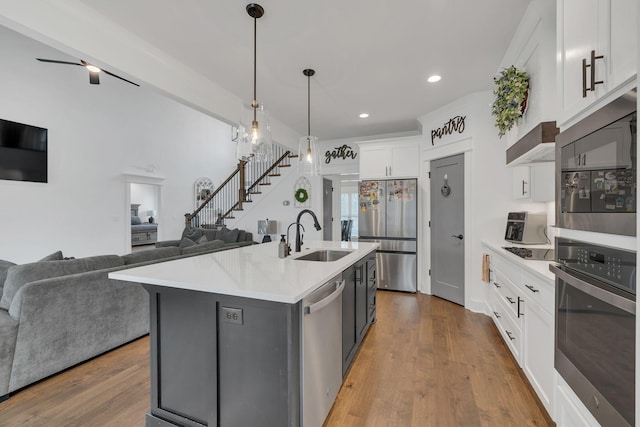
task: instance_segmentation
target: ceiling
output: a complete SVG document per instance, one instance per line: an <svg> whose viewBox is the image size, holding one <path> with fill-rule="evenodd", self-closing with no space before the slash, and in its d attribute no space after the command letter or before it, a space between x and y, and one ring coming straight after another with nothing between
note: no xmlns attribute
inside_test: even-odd
<svg viewBox="0 0 640 427"><path fill-rule="evenodd" d="M257 99L265 104L271 115L300 134L307 133L307 79L302 72L306 67L316 69L316 75L311 78L311 133L323 140L416 132L420 130L417 118L472 92L492 89L494 76L529 0L375 0L371 2L360 0L260 0L266 12L257 22ZM228 0L83 0L84 4L244 100L252 100L253 20L245 10L247 2ZM441 74L442 80L434 85L426 82L430 74ZM371 114L366 120L357 117L363 112Z"/></svg>

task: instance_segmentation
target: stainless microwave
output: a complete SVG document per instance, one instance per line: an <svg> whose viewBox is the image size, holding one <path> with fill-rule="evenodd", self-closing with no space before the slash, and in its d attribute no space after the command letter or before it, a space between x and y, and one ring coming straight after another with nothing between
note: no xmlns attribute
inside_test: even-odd
<svg viewBox="0 0 640 427"><path fill-rule="evenodd" d="M634 89L607 105L558 135L556 141L556 220L559 227L573 229L631 236L636 236L637 156L637 117L636 90Z"/></svg>

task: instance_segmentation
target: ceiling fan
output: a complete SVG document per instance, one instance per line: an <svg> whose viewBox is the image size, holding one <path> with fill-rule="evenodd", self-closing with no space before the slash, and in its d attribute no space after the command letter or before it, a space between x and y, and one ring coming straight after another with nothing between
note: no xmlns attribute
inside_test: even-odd
<svg viewBox="0 0 640 427"><path fill-rule="evenodd" d="M38 61L51 63L73 65L85 67L89 72L89 78L90 84L100 84L99 76L100 72L104 72L106 74L117 78L134 85L139 87L139 84L137 84L124 78L89 63L83 60L80 60L80 63L57 60L38 58L36 58Z"/></svg>

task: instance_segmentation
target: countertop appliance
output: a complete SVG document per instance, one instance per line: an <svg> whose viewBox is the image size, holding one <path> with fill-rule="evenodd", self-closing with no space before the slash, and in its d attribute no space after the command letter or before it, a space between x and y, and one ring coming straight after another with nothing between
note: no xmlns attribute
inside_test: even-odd
<svg viewBox="0 0 640 427"><path fill-rule="evenodd" d="M502 248L524 259L531 260L544 260L551 261L555 260L555 253L554 249L550 248L528 248L518 247L512 246L514 247L504 247Z"/></svg>
<svg viewBox="0 0 640 427"><path fill-rule="evenodd" d="M558 135L556 171L557 194L556 213L558 227L632 236L636 236L637 158L637 117L636 90L634 89Z"/></svg>
<svg viewBox="0 0 640 427"><path fill-rule="evenodd" d="M540 244L551 243L548 239L546 234L547 220L546 213L542 212L538 213L524 212L509 212L508 215L505 236L505 240L509 242L521 244Z"/></svg>
<svg viewBox="0 0 640 427"><path fill-rule="evenodd" d="M303 383L302 410L303 426L308 427L321 427L325 420L333 404L342 383L342 295L345 285L342 275L338 275L303 300L303 367L302 371Z"/></svg>
<svg viewBox="0 0 640 427"><path fill-rule="evenodd" d="M359 241L368 242L377 242L381 245L378 250L376 259L379 289L412 292L417 292L417 179L396 179L395 180L363 181L359 183L359 216L358 221Z"/></svg>
<svg viewBox="0 0 640 427"><path fill-rule="evenodd" d="M549 267L556 277L555 319L555 368L602 426L633 426L635 416L635 376L636 252L562 238L556 238L556 252L558 264Z"/></svg>

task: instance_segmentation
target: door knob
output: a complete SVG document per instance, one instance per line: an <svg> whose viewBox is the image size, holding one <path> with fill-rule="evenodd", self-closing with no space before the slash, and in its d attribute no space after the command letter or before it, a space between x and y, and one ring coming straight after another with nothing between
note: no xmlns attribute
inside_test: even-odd
<svg viewBox="0 0 640 427"><path fill-rule="evenodd" d="M463 239L463 235L461 234L457 234L459 235L452 235L451 237L457 238L457 239L461 240Z"/></svg>

